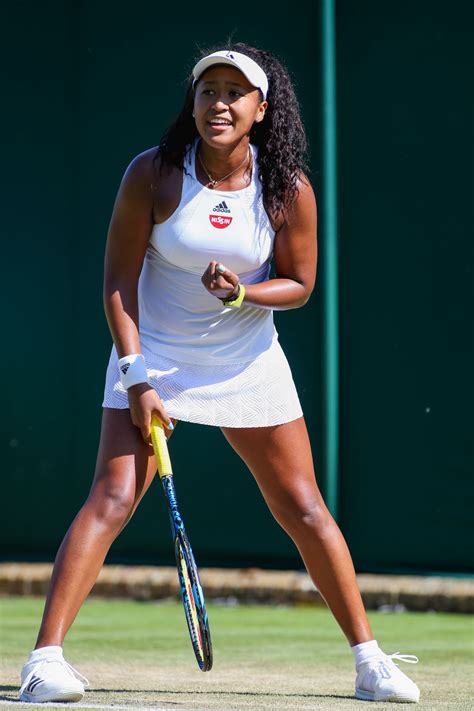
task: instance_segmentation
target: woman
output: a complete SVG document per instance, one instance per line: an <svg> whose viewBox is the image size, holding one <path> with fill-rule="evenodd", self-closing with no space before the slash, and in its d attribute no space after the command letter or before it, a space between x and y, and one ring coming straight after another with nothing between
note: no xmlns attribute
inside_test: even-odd
<svg viewBox="0 0 474 711"><path fill-rule="evenodd" d="M305 137L294 92L286 71L271 54L239 44L205 56L195 65L182 111L157 148L146 151L133 160L122 181L112 216L106 252L104 304L114 343L106 378L102 430L95 476L90 495L67 533L58 554L36 648L22 670L21 700L36 702L81 699L85 680L62 658L62 641L95 581L111 543L127 523L155 476L155 464L149 439L151 415L156 413L171 432L177 419L220 427L229 443L250 468L274 516L296 543L307 569L350 643L357 664L356 696L361 699L418 701L419 690L377 646L365 613L348 548L316 485L308 436L291 373L276 336L271 312L304 306L314 287L316 271L316 206L313 192L304 172ZM268 278L272 259L276 276Z"/></svg>

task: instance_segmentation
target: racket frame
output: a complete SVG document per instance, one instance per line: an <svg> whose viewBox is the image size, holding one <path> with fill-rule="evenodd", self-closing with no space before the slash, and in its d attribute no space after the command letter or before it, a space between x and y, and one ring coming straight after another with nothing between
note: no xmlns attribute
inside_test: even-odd
<svg viewBox="0 0 474 711"><path fill-rule="evenodd" d="M158 472L162 483L166 498L172 533L181 596L190 637L199 668L203 671L208 671L212 668L213 660L212 644L208 618L202 587L200 582L198 570L191 547L178 506L174 484L172 468L162 423L157 417L153 417L151 431Z"/></svg>

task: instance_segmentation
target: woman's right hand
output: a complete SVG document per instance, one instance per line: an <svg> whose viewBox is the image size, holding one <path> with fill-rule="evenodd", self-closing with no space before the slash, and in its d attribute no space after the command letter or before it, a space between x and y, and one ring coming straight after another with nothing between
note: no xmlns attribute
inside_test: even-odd
<svg viewBox="0 0 474 711"><path fill-rule="evenodd" d="M166 436L170 436L174 428L173 422L166 412L163 403L154 389L147 383L139 383L128 388L128 395L130 411L132 422L141 431L142 437L145 443L151 443L150 433L152 416L156 414L163 423Z"/></svg>

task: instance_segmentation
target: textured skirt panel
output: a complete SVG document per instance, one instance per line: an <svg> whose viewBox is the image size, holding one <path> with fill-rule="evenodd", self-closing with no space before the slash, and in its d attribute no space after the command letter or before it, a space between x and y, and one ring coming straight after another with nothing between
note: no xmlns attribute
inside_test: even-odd
<svg viewBox="0 0 474 711"><path fill-rule="evenodd" d="M144 351L150 385L154 388L162 400L169 416L179 420L208 425L233 428L273 426L295 420L302 416L302 411L287 359L276 339L270 348L248 364L202 365L179 362ZM116 350L113 346L107 370L103 404L105 408L128 409L128 396L120 382Z"/></svg>

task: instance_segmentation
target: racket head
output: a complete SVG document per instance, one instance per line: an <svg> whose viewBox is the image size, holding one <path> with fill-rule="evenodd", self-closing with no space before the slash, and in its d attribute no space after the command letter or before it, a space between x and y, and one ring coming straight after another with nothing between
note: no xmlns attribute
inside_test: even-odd
<svg viewBox="0 0 474 711"><path fill-rule="evenodd" d="M202 588L200 582L197 568L189 541L184 530L176 531L175 546L176 561L180 585L180 591L191 641L199 668L203 671L208 671L212 668L213 660L212 645L208 618Z"/></svg>

